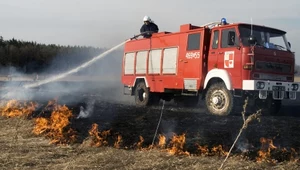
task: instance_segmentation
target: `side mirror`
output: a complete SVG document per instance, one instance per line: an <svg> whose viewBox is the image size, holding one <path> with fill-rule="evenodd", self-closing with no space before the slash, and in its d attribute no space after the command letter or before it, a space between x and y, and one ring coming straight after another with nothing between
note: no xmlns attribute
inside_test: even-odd
<svg viewBox="0 0 300 170"><path fill-rule="evenodd" d="M253 45L254 44L258 41L257 40L254 36L251 35L248 39L249 44Z"/></svg>
<svg viewBox="0 0 300 170"><path fill-rule="evenodd" d="M233 31L229 31L228 34L227 44L233 46L231 45L235 45L235 32Z"/></svg>
<svg viewBox="0 0 300 170"><path fill-rule="evenodd" d="M292 43L288 42L289 48L291 48L291 44Z"/></svg>

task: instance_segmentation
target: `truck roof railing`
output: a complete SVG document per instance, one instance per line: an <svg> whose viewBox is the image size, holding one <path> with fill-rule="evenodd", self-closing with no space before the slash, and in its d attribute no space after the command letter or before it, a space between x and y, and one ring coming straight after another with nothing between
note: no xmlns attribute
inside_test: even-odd
<svg viewBox="0 0 300 170"><path fill-rule="evenodd" d="M221 23L219 22L212 22L202 25L201 26L201 27L205 27L212 28L217 26Z"/></svg>

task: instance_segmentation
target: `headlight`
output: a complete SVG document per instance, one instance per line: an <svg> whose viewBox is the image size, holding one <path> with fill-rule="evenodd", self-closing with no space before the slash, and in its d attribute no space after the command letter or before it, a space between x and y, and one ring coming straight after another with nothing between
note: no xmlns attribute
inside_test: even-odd
<svg viewBox="0 0 300 170"><path fill-rule="evenodd" d="M297 91L298 90L299 86L298 84L292 84L292 91Z"/></svg>
<svg viewBox="0 0 300 170"><path fill-rule="evenodd" d="M265 83L263 82L257 82L256 85L257 89L264 89L265 85Z"/></svg>

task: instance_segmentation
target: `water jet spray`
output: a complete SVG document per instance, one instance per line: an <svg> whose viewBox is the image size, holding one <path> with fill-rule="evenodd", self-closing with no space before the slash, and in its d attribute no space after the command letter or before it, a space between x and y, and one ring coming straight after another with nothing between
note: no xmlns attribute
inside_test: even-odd
<svg viewBox="0 0 300 170"><path fill-rule="evenodd" d="M132 40L130 39L129 39L125 41L108 50L101 54L95 57L79 66L64 73L53 76L43 80L39 81L35 83L29 84L24 85L23 87L27 89L28 88L32 88L40 86L44 84L50 83L65 77L71 74L78 72L80 70L89 66L98 60L102 58L113 51L117 49L127 42L128 41Z"/></svg>

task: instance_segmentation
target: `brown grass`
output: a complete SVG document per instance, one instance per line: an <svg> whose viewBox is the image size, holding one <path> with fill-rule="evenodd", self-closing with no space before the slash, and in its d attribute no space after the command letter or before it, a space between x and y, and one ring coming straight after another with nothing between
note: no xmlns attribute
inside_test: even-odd
<svg viewBox="0 0 300 170"><path fill-rule="evenodd" d="M149 118L140 120L136 123L136 119L129 119L127 114L122 115L126 115L126 119L119 117L115 121L120 121L127 120L125 125L119 122L115 122L116 126L112 129L120 133L112 145L103 145L96 147L90 147L91 140L86 140L81 143L77 143L70 145L50 145L51 139L44 138L43 136L38 137L32 133L35 124L33 120L26 120L26 118L12 118L0 117L0 146L1 150L0 159L0 169L217 169L224 161L224 154L220 155L206 155L201 156L194 153L182 156L173 155L158 148L150 149L144 149L138 146L144 146L137 144L139 149L130 149L122 147L124 138L125 143L133 134L133 131L141 135L149 134L152 138L152 134L147 131L144 134L145 129L152 129L144 127L149 124ZM289 161L271 165L267 162L258 163L240 154L232 154L232 156L226 158L226 169L296 169L300 166L299 162ZM298 130L299 121L295 121L293 129L286 129L290 133ZM286 121L282 121L278 123L274 123L274 119L271 119L273 123L280 127L286 127ZM77 122L77 128L81 129L85 127L90 127L83 124L84 120ZM246 128L250 120L252 120L251 115L247 120L244 114L243 119L246 124L242 127ZM247 130L255 128L258 125L252 124ZM265 136L269 128L262 128ZM203 123L208 121L195 124L197 128ZM294 134L292 140L299 140L294 136L300 136ZM140 136L141 143L144 142L144 137ZM221 133L216 133L218 135L226 133L226 131L221 131ZM234 132L238 128L234 128L229 134ZM233 125L233 123L227 122L226 125ZM195 136L189 136L189 138L195 139ZM272 124L271 131L275 131ZM98 125L95 132L98 134ZM144 118L150 114L145 113ZM214 133L212 128L209 133ZM209 128L211 128L213 124L209 124ZM183 116L190 119L190 116ZM206 117L201 116L200 120ZM140 128L136 125L143 125ZM137 115L132 115L132 117L137 117ZM256 134L259 130L254 130ZM166 113L167 117L171 114ZM228 148L224 149L227 153ZM195 143L190 140L189 143ZM262 122L260 125L266 124ZM285 130L283 134L287 134ZM180 148L184 148L180 144ZM217 124L218 128L221 125ZM124 133L129 131L129 134ZM287 139L286 140L291 142L291 140ZM300 146L298 145L291 145L292 146ZM193 121L197 119L192 118ZM236 117L234 121L236 124ZM104 123L104 121L98 121ZM133 122L138 124L132 124ZM182 126L185 128L188 126ZM135 127L132 129L129 127ZM219 135L217 138L221 138Z"/></svg>
<svg viewBox="0 0 300 170"><path fill-rule="evenodd" d="M148 151L118 149L111 147L101 147L97 148L86 145L57 146L49 144L49 141L43 137L37 137L32 134L33 121L14 118L9 119L0 117L0 145L1 149L0 160L0 169L217 169L222 162L222 158L216 156L212 157L208 157L184 156L180 157L171 155L165 152L162 152L156 149ZM270 168L270 165L263 163L259 164L252 161L243 160L240 156L232 156L227 161L227 169L266 169ZM297 169L297 163L288 163L286 164L279 164L271 168L273 169Z"/></svg>
<svg viewBox="0 0 300 170"><path fill-rule="evenodd" d="M295 77L294 80L296 82L300 82L300 77Z"/></svg>

